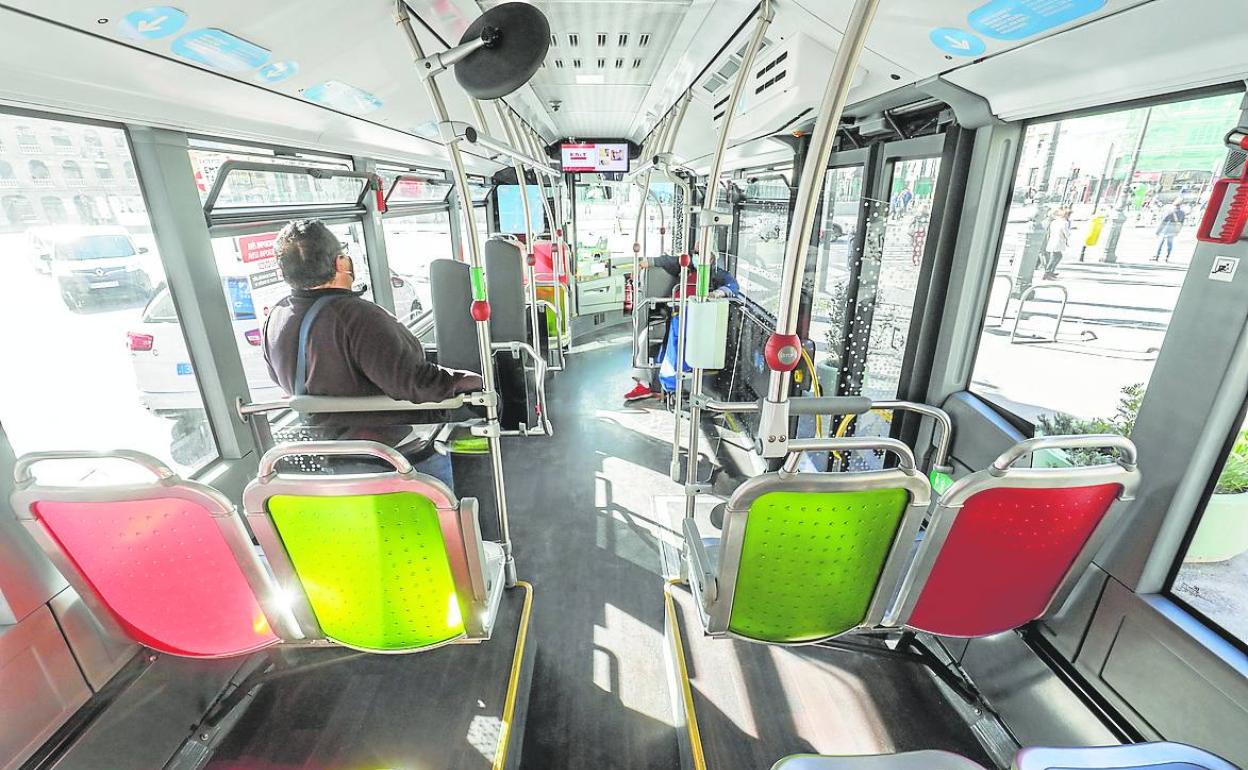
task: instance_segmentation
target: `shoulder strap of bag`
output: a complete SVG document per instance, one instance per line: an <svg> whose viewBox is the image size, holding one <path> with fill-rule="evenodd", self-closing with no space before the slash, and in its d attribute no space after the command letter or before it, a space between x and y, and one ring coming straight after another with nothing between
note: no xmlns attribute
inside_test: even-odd
<svg viewBox="0 0 1248 770"><path fill-rule="evenodd" d="M312 325L321 311L327 305L342 295L328 295L317 298L302 319L299 330L295 377L293 383L294 395L307 395L307 342Z"/></svg>

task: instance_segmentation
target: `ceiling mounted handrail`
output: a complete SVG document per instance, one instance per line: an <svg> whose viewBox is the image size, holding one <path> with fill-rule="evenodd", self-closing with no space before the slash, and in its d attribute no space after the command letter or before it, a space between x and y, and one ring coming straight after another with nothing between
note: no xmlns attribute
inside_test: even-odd
<svg viewBox="0 0 1248 770"><path fill-rule="evenodd" d="M249 161L227 160L220 167L204 203L204 213L209 225L214 224L213 214L230 173L238 171L270 172L291 175L304 175L317 179L348 178L364 181L358 196L350 208L363 209L365 196L378 185L378 178L374 173L317 166L307 166ZM285 207L279 203L265 205L230 207L232 214L247 211L263 211L268 212ZM331 206L348 207L347 202L329 203L308 202L293 204L288 208L310 207L323 208Z"/></svg>

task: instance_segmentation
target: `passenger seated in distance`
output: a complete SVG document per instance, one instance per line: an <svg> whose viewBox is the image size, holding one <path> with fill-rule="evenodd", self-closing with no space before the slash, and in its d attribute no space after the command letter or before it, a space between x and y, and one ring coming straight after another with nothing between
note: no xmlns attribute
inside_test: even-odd
<svg viewBox="0 0 1248 770"><path fill-rule="evenodd" d="M263 333L264 355L272 379L288 394L348 397L385 395L397 400L431 403L483 388L479 374L443 368L427 360L421 344L411 332L381 307L363 298L352 288L355 276L352 260L331 230L319 220L308 219L289 222L275 239L274 252L292 294L277 304L265 322ZM439 412L378 412L318 416L313 424L345 429L340 437L380 441L401 450L419 470L452 485L450 460L435 450L431 436L413 440L411 426L437 419ZM295 383L301 330L306 316L312 315L306 333L306 382Z"/></svg>
<svg viewBox="0 0 1248 770"><path fill-rule="evenodd" d="M734 276L726 270L714 265L709 285L709 297L723 297L736 296L739 291L739 286ZM624 400L628 402L646 399L657 395L651 386L653 373L649 370L638 368L633 370L632 377L636 383L635 387L624 395ZM641 259L638 267L643 271L649 267L657 267L679 280L680 272L679 258L672 255L662 255L653 260ZM667 326L671 320L670 307L661 307L661 320L665 327L663 339L665 342L669 333ZM646 347L649 339L648 329L650 321L638 332L638 346ZM696 284L696 264L690 264L688 290L692 292ZM678 285L674 291L674 296L680 297L680 288Z"/></svg>

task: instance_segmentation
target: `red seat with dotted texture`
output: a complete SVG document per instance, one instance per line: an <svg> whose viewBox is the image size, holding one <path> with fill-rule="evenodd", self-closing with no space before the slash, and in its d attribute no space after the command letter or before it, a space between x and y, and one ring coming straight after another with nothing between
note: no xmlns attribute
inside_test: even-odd
<svg viewBox="0 0 1248 770"><path fill-rule="evenodd" d="M278 642L254 593L222 535L212 513L203 506L187 499L169 497L152 499L100 502L38 501L30 509L66 557L73 562L103 604L135 641L159 651L186 657L225 657L252 652Z"/></svg>
<svg viewBox="0 0 1248 770"><path fill-rule="evenodd" d="M1007 631L1041 617L1064 578L1123 488L1118 484L1056 488L994 488L972 495L959 511L906 625L934 634L958 637L976 637Z"/></svg>

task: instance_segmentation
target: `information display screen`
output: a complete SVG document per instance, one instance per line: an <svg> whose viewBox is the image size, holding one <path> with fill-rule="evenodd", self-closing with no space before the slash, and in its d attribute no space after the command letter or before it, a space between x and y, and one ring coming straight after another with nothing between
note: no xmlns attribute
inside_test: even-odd
<svg viewBox="0 0 1248 770"><path fill-rule="evenodd" d="M627 172L629 168L628 144L624 143L566 143L561 145L562 171L571 173L584 172Z"/></svg>
<svg viewBox="0 0 1248 770"><path fill-rule="evenodd" d="M496 188L499 225L499 232L509 234L526 234L524 208L519 186L514 185L500 185ZM527 195L529 202L530 228L535 235L544 232L545 226L544 210L542 205L541 194L535 185L526 185Z"/></svg>

